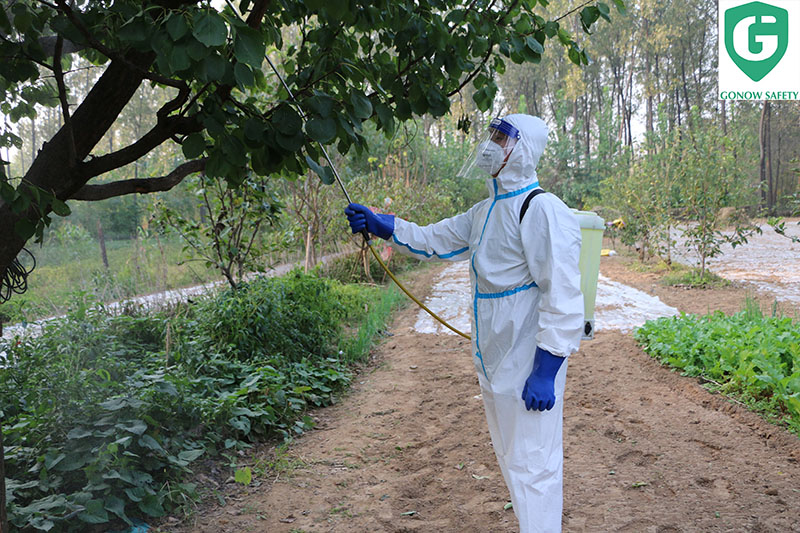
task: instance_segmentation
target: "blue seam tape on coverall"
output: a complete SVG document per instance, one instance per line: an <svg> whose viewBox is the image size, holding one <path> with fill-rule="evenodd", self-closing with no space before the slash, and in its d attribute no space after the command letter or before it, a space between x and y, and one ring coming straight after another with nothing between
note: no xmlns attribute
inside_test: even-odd
<svg viewBox="0 0 800 533"><path fill-rule="evenodd" d="M453 251L448 253L442 254L436 253L438 252L429 253L423 250L418 250L412 247L408 244L402 242L398 240L396 236L392 236L394 242L399 245L405 247L412 252L416 254L422 255L429 258L435 255L442 259L446 259L460 254L468 250L470 247L465 247L461 249Z"/></svg>

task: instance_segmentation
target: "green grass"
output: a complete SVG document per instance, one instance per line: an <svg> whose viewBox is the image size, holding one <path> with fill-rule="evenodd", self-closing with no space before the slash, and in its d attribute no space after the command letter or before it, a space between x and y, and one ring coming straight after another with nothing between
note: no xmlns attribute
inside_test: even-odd
<svg viewBox="0 0 800 533"><path fill-rule="evenodd" d="M696 288L723 288L731 285L731 282L708 270L702 275L699 268L690 268L682 265L679 268L675 268L663 276L661 280L662 284L668 286L680 286Z"/></svg>
<svg viewBox="0 0 800 533"><path fill-rule="evenodd" d="M147 239L106 241L106 245L109 268L105 269L101 257L99 243L92 241L84 241L68 245L50 244L29 248L36 259L36 267L28 278L28 290L22 295L14 295L10 301L0 307L4 322L12 323L56 315L65 312L70 301L76 293L90 293L101 302L108 302L154 292L200 284L220 277L217 273L200 262L186 263L181 242L177 239L161 239L160 243L154 238Z"/></svg>

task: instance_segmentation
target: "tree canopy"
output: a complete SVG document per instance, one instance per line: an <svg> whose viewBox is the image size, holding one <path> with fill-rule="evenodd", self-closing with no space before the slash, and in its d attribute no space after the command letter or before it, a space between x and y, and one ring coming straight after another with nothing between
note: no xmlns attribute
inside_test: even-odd
<svg viewBox="0 0 800 533"><path fill-rule="evenodd" d="M599 18L609 19L609 5L589 1L553 20L539 16L547 0L471 1L440 0L408 2L389 0L247 0L218 2L179 0L10 0L0 10L0 109L7 119L0 135L2 147L20 146L13 124L24 117L33 118L43 106L60 108L63 124L43 145L22 177L0 173L0 227L7 229L0 239L0 273L4 272L30 238L40 237L52 214L68 215L67 200L100 200L121 195L169 190L189 174L202 171L209 177L239 184L250 174L293 177L313 168L325 182L332 182L332 171L320 163L320 143L335 145L341 153L369 148L361 130L364 121L372 121L389 136L400 122L422 115L442 116L450 110L451 98L464 91L482 111L489 109L498 90L495 76L504 72L506 63L538 63L549 39L564 47L572 63L589 64L588 55L558 20L574 13L586 33ZM169 88L171 99L158 109L152 128L131 144L100 155L96 147L143 82ZM183 156L167 174L94 184L91 180L133 162L165 143L180 144ZM76 55L105 68L79 102L68 88ZM279 65L296 100L292 100L271 71L263 68L266 53ZM614 0L619 10L625 9L621 0Z"/></svg>

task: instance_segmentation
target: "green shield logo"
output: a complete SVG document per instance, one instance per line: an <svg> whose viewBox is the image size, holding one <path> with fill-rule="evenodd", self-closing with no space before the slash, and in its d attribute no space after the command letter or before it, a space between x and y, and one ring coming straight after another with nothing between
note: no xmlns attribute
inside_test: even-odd
<svg viewBox="0 0 800 533"><path fill-rule="evenodd" d="M725 45L727 52L736 65L751 79L756 82L764 78L782 59L787 49L788 33L788 12L784 9L760 2L753 2L725 10L724 15Z"/></svg>

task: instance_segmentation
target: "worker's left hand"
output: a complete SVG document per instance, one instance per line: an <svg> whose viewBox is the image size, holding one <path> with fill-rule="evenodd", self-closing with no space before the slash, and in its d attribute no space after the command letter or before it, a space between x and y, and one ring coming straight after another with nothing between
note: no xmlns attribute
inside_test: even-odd
<svg viewBox="0 0 800 533"><path fill-rule="evenodd" d="M537 347L535 354L533 368L525 383L522 393L522 399L525 403L526 409L543 411L552 409L556 401L554 389L555 378L565 358L552 355L549 351Z"/></svg>

